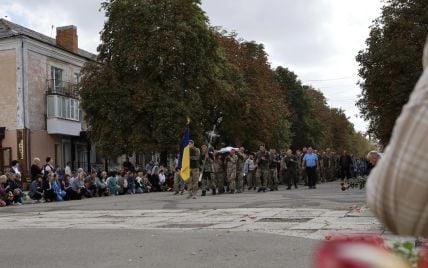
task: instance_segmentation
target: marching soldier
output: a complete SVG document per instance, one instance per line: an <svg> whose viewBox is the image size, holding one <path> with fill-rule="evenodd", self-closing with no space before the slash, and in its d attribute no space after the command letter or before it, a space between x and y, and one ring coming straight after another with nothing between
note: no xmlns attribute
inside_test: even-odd
<svg viewBox="0 0 428 268"><path fill-rule="evenodd" d="M215 184L211 178L213 170L213 156L210 152L207 146L205 144L201 146L202 152L201 156L202 168L202 175L201 182L202 196L205 196L206 194L207 189L212 189L212 194L216 196L216 189Z"/></svg>
<svg viewBox="0 0 428 268"><path fill-rule="evenodd" d="M331 160L330 149L328 148L325 153L324 151L321 158L321 175L325 183L326 182L331 180L330 176L331 172Z"/></svg>
<svg viewBox="0 0 428 268"><path fill-rule="evenodd" d="M270 154L269 173L269 178L268 187L269 187L271 191L278 190L278 183L279 185L278 178L278 166L280 162L280 158L277 154L275 149L271 149L269 153Z"/></svg>
<svg viewBox="0 0 428 268"><path fill-rule="evenodd" d="M262 192L261 191L265 192L266 190L267 183L269 178L269 168L270 158L269 154L266 150L264 145L260 145L259 150L256 156L257 171L256 174L256 185L258 188L258 192Z"/></svg>
<svg viewBox="0 0 428 268"><path fill-rule="evenodd" d="M306 169L302 168L301 171L301 176L304 182L304 186L308 186L308 175L306 171ZM301 158L300 161L301 159L301 164L303 163L303 159L306 153L307 153L307 149L305 146L302 150Z"/></svg>
<svg viewBox="0 0 428 268"><path fill-rule="evenodd" d="M225 160L227 169L227 180L229 189L231 194L234 194L236 189L236 183L237 171L238 157L236 154L234 149L232 149L229 154L226 158Z"/></svg>
<svg viewBox="0 0 428 268"><path fill-rule="evenodd" d="M288 150L287 150L285 158L284 157L287 168L286 173L287 187L288 185L287 190L288 190L292 189L291 188L293 184L296 190L299 187L297 186L298 178L297 174L298 162L297 157L292 154L292 150L290 149Z"/></svg>
<svg viewBox="0 0 428 268"><path fill-rule="evenodd" d="M237 194L238 193L242 193L244 188L244 164L246 160L245 149L244 147L240 147L240 148L237 154L238 158L237 166L236 185Z"/></svg>
<svg viewBox="0 0 428 268"><path fill-rule="evenodd" d="M177 155L174 161L174 167L170 170L175 170L174 175L174 184L173 186L174 190L174 194L177 195L178 195L180 191L181 196L182 195L184 191L184 183L180 175L180 170L178 167L178 158L179 156Z"/></svg>
<svg viewBox="0 0 428 268"><path fill-rule="evenodd" d="M222 154L219 153L215 154L215 158L213 162L213 168L214 174L213 172L215 184L217 187L218 192L219 194L223 194L225 192L224 188L225 180L225 171L223 158Z"/></svg>
<svg viewBox="0 0 428 268"><path fill-rule="evenodd" d="M198 189L199 178L200 170L199 171L200 163L200 149L194 146L194 141L190 139L189 143L190 153L190 177L188 183L188 188L189 194L187 198L191 198L196 199L196 197Z"/></svg>

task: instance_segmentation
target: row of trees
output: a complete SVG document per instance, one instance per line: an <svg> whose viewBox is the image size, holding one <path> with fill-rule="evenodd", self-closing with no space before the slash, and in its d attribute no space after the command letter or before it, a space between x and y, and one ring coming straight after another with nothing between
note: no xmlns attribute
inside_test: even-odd
<svg viewBox="0 0 428 268"><path fill-rule="evenodd" d="M235 35L210 26L198 0L135 0L121 1L111 0L101 4L108 18L101 33L101 43L98 48L97 62L88 62L83 71L81 98L86 121L90 127L90 137L107 157L128 153L153 151L176 152L187 118L191 118L192 138L199 144L206 140L206 133L221 116L224 121L217 127L220 137L215 141L238 146L243 145L252 150L256 150L261 142L272 148L284 149L288 147L299 148L310 145L324 148L347 149L361 154L370 149L370 145L362 135L356 132L342 110L329 107L322 93L308 86L302 85L295 73L281 66L273 70L268 61L268 56L262 44L239 39Z"/></svg>
<svg viewBox="0 0 428 268"><path fill-rule="evenodd" d="M382 14L372 25L369 37L366 42L367 48L359 52L356 58L360 65L359 74L362 79L361 86L362 94L357 104L366 120L370 121L369 133L378 140L381 145L386 146L390 140L394 124L416 83L422 71L422 54L428 31L428 0L387 0L382 10Z"/></svg>

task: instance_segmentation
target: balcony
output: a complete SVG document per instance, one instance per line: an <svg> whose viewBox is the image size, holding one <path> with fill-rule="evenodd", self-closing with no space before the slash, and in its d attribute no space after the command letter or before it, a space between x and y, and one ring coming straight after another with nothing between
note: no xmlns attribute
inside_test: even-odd
<svg viewBox="0 0 428 268"><path fill-rule="evenodd" d="M79 99L79 84L69 82L65 81L50 79L52 80L47 80L47 95L58 95L67 97L75 99Z"/></svg>
<svg viewBox="0 0 428 268"><path fill-rule="evenodd" d="M48 134L56 134L74 136L79 136L82 129L81 114L79 96L78 85L67 82L55 80L48 80L48 83L46 95L47 105L47 130Z"/></svg>
<svg viewBox="0 0 428 268"><path fill-rule="evenodd" d="M79 136L81 129L82 131L81 123L60 118L48 118L47 121L47 130L48 134L68 135L69 136Z"/></svg>

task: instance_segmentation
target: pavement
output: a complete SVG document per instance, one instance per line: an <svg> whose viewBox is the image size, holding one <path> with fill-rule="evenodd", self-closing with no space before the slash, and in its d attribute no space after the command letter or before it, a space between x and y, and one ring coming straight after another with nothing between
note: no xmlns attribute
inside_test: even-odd
<svg viewBox="0 0 428 268"><path fill-rule="evenodd" d="M382 235L389 241L408 239L392 236L376 219L365 205L365 191L356 189L341 191L339 182L323 183L315 190L304 188L288 191L281 187L279 191L260 193L249 191L239 194L227 194L186 199L185 195L174 195L169 192L96 198L56 203L29 204L0 209L0 225L2 230L2 241L9 241L0 245L0 259L6 259L11 267L180 267L311 267L312 254L318 244L328 235L342 233L365 233Z"/></svg>

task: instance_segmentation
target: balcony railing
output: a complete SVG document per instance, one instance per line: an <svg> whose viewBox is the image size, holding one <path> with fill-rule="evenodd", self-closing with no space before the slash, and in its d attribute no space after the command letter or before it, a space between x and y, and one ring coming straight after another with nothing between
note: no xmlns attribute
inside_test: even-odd
<svg viewBox="0 0 428 268"><path fill-rule="evenodd" d="M50 79L51 80L47 80L47 95L59 95L68 97L76 99L79 99L79 86L78 84L65 81Z"/></svg>

